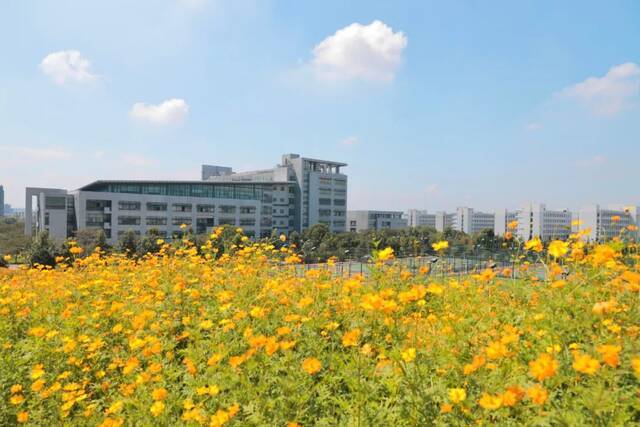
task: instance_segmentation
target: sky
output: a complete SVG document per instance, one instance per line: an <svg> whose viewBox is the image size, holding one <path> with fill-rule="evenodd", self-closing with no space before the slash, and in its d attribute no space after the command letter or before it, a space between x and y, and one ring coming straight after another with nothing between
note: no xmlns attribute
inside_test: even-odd
<svg viewBox="0 0 640 427"><path fill-rule="evenodd" d="M273 167L285 152L348 163L348 209L451 210L464 205L487 211L500 208L517 208L530 201L546 203L549 208L576 208L593 203L640 204L640 1L480 1L208 0L11 0L0 2L0 184L4 185L6 202L22 208L26 186L74 189L98 179L199 179L201 163L231 166L237 171Z"/></svg>

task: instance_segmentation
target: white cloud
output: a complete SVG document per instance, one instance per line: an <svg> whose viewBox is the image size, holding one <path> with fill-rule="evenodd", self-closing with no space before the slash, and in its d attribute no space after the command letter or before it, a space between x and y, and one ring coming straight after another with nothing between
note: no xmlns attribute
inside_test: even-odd
<svg viewBox="0 0 640 427"><path fill-rule="evenodd" d="M533 122L532 123L528 123L525 127L525 131L530 132L534 132L539 130L543 128L543 126L541 123Z"/></svg>
<svg viewBox="0 0 640 427"><path fill-rule="evenodd" d="M76 50L68 50L51 53L44 58L39 65L42 72L50 78L57 84L62 85L68 83L90 83L96 80L98 76L91 72L91 64L89 60L85 58Z"/></svg>
<svg viewBox="0 0 640 427"><path fill-rule="evenodd" d="M601 155L596 155L592 157L591 158L583 159L577 161L576 164L581 167L593 167L602 165L606 163L607 162L607 158L605 156Z"/></svg>
<svg viewBox="0 0 640 427"><path fill-rule="evenodd" d="M589 77L584 81L566 88L561 92L564 96L575 99L585 104L597 114L608 115L613 115L628 107L631 102L640 94L640 67L634 63L631 62L611 67L605 76L601 77Z"/></svg>
<svg viewBox="0 0 640 427"><path fill-rule="evenodd" d="M154 166L158 164L157 160L146 156L137 154L128 153L121 155L122 162L128 165L136 167L147 167Z"/></svg>
<svg viewBox="0 0 640 427"><path fill-rule="evenodd" d="M47 160L51 159L56 160L63 159L67 159L72 157L71 153L65 150L57 148L33 148L4 145L0 147L0 153L6 153L13 156L37 160Z"/></svg>
<svg viewBox="0 0 640 427"><path fill-rule="evenodd" d="M182 122L189 112L189 105L182 99L170 99L156 105L143 103L138 103L134 104L129 114L131 118L140 121L156 124L174 124Z"/></svg>
<svg viewBox="0 0 640 427"><path fill-rule="evenodd" d="M430 184L426 189L426 193L429 194L433 194L437 192L439 188L438 184Z"/></svg>
<svg viewBox="0 0 640 427"><path fill-rule="evenodd" d="M367 80L390 81L394 79L396 71L402 63L403 52L407 44L407 37L400 31L396 32L384 23L377 20L368 25L354 23L338 31L333 35L326 38L313 49L313 55L312 66L321 78L330 80L351 79L359 78Z"/></svg>
<svg viewBox="0 0 640 427"><path fill-rule="evenodd" d="M341 144L350 146L354 145L359 144L360 140L356 137L355 136L351 136L346 138L341 141Z"/></svg>

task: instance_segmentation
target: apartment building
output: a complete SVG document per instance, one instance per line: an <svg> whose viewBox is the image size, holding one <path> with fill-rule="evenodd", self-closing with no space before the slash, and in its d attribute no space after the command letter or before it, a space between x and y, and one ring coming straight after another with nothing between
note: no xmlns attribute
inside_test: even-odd
<svg viewBox="0 0 640 427"><path fill-rule="evenodd" d="M526 241L538 236L543 241L555 239L567 239L571 231L572 214L568 209L558 210L548 210L544 204L540 203L530 203L521 210L517 211L517 219L518 223L517 232L518 237Z"/></svg>
<svg viewBox="0 0 640 427"><path fill-rule="evenodd" d="M508 231L514 231L508 229L508 224L514 221L517 221L517 211L510 211L506 209L500 209L495 212L495 217L494 234L497 236L503 236Z"/></svg>
<svg viewBox="0 0 640 427"><path fill-rule="evenodd" d="M346 175L339 172L344 163L306 159L294 154L284 155L282 164L268 170L234 174L231 168L206 165L202 167L202 181L112 180L96 181L74 191L46 188L27 188L25 204L25 233L29 235L35 230L48 230L51 236L62 239L73 235L76 230L87 229L104 230L110 244L116 243L121 235L130 230L141 236L149 233L152 229L169 238L181 232L180 226L185 224L196 233L207 233L216 226L227 225L241 227L249 237L265 237L271 234L273 229L285 233L306 228L317 223L326 223L334 231L344 231L346 227ZM35 224L30 220L35 207Z"/></svg>
<svg viewBox="0 0 640 427"><path fill-rule="evenodd" d="M407 212L407 219L409 227L429 227L436 228L436 214L429 214L426 210L410 209Z"/></svg>
<svg viewBox="0 0 640 427"><path fill-rule="evenodd" d="M614 205L606 207L602 207L597 204L582 207L578 212L574 227L574 231L590 231L585 237L591 241L604 241L622 235L635 239L639 236L636 228L640 223L640 207L636 206L630 206Z"/></svg>
<svg viewBox="0 0 640 427"><path fill-rule="evenodd" d="M476 211L472 208L466 207L459 207L456 211L456 217L453 225L453 229L469 234L477 233L483 230L489 229L494 230L495 216L493 213L487 213Z"/></svg>
<svg viewBox="0 0 640 427"><path fill-rule="evenodd" d="M407 220L403 217L403 213L399 211L356 210L347 212L347 219L349 226L349 231L354 232L368 230L399 229L407 228Z"/></svg>
<svg viewBox="0 0 640 427"><path fill-rule="evenodd" d="M442 232L449 228L454 228L456 220L456 213L447 213L443 211L437 211L435 214L435 227L437 231Z"/></svg>

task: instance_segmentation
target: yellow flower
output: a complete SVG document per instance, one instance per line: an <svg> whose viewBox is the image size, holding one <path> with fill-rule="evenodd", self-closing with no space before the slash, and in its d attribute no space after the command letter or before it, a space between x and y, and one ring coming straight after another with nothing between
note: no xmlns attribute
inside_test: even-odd
<svg viewBox="0 0 640 427"><path fill-rule="evenodd" d="M309 374L312 375L316 373L321 370L322 366L321 361L316 358L308 358L303 361L302 366L303 370Z"/></svg>
<svg viewBox="0 0 640 427"><path fill-rule="evenodd" d="M10 390L11 394L15 394L20 392L23 390L23 386L20 384L16 384L12 386L11 386Z"/></svg>
<svg viewBox="0 0 640 427"><path fill-rule="evenodd" d="M636 376L640 377L640 357L636 357L631 360L631 364L632 368L633 369Z"/></svg>
<svg viewBox="0 0 640 427"><path fill-rule="evenodd" d="M375 258L379 261L386 261L394 258L394 252L393 248L389 247L388 247L384 249L376 252L376 254Z"/></svg>
<svg viewBox="0 0 640 427"><path fill-rule="evenodd" d="M41 391L45 383L45 380L41 379L38 379L32 384L31 389L32 391L37 392Z"/></svg>
<svg viewBox="0 0 640 427"><path fill-rule="evenodd" d="M584 354L575 353L574 356L573 368L577 371L585 374L592 375L600 368L600 364L597 360L593 358L588 355Z"/></svg>
<svg viewBox="0 0 640 427"><path fill-rule="evenodd" d="M157 401L161 401L166 399L168 393L166 389L164 388L157 388L152 391L152 396L153 400Z"/></svg>
<svg viewBox="0 0 640 427"><path fill-rule="evenodd" d="M478 402L481 407L488 410L494 410L499 409L502 405L502 397L498 395L493 396L486 393L483 393L481 397Z"/></svg>
<svg viewBox="0 0 640 427"><path fill-rule="evenodd" d="M548 253L552 256L556 258L560 258L569 252L569 244L570 243L558 240L553 240L549 245L548 249Z"/></svg>
<svg viewBox="0 0 640 427"><path fill-rule="evenodd" d="M416 349L414 348L407 348L407 349L401 352L401 356L404 361L408 363L412 362L416 357Z"/></svg>
<svg viewBox="0 0 640 427"><path fill-rule="evenodd" d="M354 346L358 345L360 334L361 336L361 330L358 328L352 330L345 333L342 338L342 345L346 347Z"/></svg>
<svg viewBox="0 0 640 427"><path fill-rule="evenodd" d="M287 238L286 239L286 235L282 234L279 236L279 240L282 242L285 242Z"/></svg>
<svg viewBox="0 0 640 427"><path fill-rule="evenodd" d="M18 405L22 403L25 399L23 395L19 394L16 394L10 397L10 403L14 405Z"/></svg>
<svg viewBox="0 0 640 427"><path fill-rule="evenodd" d="M165 404L161 401L156 401L151 405L150 410L151 414L155 417L158 417L163 412L165 408Z"/></svg>
<svg viewBox="0 0 640 427"><path fill-rule="evenodd" d="M467 396L466 391L465 389L461 388L452 388L448 390L449 396L450 401L454 403L459 403L465 400Z"/></svg>
<svg viewBox="0 0 640 427"><path fill-rule="evenodd" d="M442 251L448 248L449 246L449 242L444 240L432 244L432 248L436 251Z"/></svg>
<svg viewBox="0 0 640 427"><path fill-rule="evenodd" d="M33 367L30 375L32 379L37 379L44 375L45 371L44 372L43 364L38 364Z"/></svg>
<svg viewBox="0 0 640 427"><path fill-rule="evenodd" d="M543 245L540 239L536 237L536 238L530 240L525 243L525 249L530 250L536 252L541 252L543 249Z"/></svg>
<svg viewBox="0 0 640 427"><path fill-rule="evenodd" d="M530 375L538 381L542 381L545 379L553 377L557 371L559 364L552 356L546 353L543 353L535 360L529 362L530 371Z"/></svg>

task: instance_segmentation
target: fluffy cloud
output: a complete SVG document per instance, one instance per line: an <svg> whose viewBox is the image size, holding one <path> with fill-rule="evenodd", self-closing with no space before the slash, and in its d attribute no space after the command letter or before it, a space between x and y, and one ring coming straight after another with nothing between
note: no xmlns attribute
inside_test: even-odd
<svg viewBox="0 0 640 427"><path fill-rule="evenodd" d="M343 139L341 142L341 144L349 146L355 145L359 143L360 142L358 138L354 136Z"/></svg>
<svg viewBox="0 0 640 427"><path fill-rule="evenodd" d="M170 99L156 105L143 103L138 103L134 104L129 114L131 118L139 121L162 125L167 124L174 124L182 122L189 112L189 107L185 100L181 99Z"/></svg>
<svg viewBox="0 0 640 427"><path fill-rule="evenodd" d="M640 93L640 68L637 64L629 62L612 67L603 77L590 77L584 81L564 89L562 92L564 96L578 100L586 105L598 114L607 115L612 115L617 113L629 106L630 102L634 100Z"/></svg>
<svg viewBox="0 0 640 427"><path fill-rule="evenodd" d="M72 157L71 153L65 150L57 148L35 148L4 145L0 147L0 153L6 153L20 158L36 160L53 160L68 159Z"/></svg>
<svg viewBox="0 0 640 427"><path fill-rule="evenodd" d="M96 80L97 76L91 72L91 64L89 60L85 58L77 50L68 50L51 53L44 58L39 65L42 72L50 78L57 84L63 85L69 83L89 83Z"/></svg>
<svg viewBox="0 0 640 427"><path fill-rule="evenodd" d="M367 80L390 81L394 79L396 71L402 62L404 50L407 44L407 37L400 31L396 32L384 23L377 20L368 25L354 23L338 31L333 35L326 38L313 49L313 56L312 65L320 77L328 80L353 79L358 78Z"/></svg>

